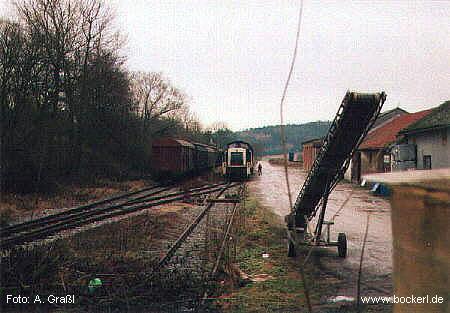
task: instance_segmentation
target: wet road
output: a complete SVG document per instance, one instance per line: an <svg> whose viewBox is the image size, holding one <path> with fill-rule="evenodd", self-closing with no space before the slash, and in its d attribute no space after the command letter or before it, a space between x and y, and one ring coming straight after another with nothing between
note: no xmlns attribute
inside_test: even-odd
<svg viewBox="0 0 450 313"><path fill-rule="evenodd" d="M326 272L331 273L338 271L340 277L343 276L345 281L338 295L355 296L357 274L365 228L368 214L369 214L369 227L363 264L362 285L363 295L392 295L392 289L391 275L392 271L392 238L390 214L390 205L387 199L373 196L369 194L368 190L346 183L340 183L336 187L329 198L325 220L330 220L340 208L346 199L351 195L351 198L335 218L335 224L332 228L331 239L336 240L338 232L346 232L348 243L348 255L346 259L337 258L337 248L321 248L314 252L315 257L313 261ZM290 212L288 196L283 166L272 165L266 161L262 161L264 175L255 177L249 184L250 191L255 194L263 205L270 208L282 218ZM292 197L294 203L307 174L302 169L290 167L289 175Z"/></svg>

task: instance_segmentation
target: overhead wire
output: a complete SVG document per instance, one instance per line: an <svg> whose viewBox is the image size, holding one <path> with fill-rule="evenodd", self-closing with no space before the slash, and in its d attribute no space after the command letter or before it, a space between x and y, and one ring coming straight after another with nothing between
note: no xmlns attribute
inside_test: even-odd
<svg viewBox="0 0 450 313"><path fill-rule="evenodd" d="M283 109L284 103L289 85L291 79L297 56L299 40L300 36L303 6L303 0L301 0L300 5L298 19L297 30L295 44L290 66L287 78L284 87L282 95L280 102L280 134L283 153L284 163L284 167L285 179L288 193L290 209L291 211L293 210L292 197L290 187L288 171L287 153L285 133L284 124L284 114Z"/></svg>
<svg viewBox="0 0 450 313"><path fill-rule="evenodd" d="M285 99L295 64L296 58L297 58L300 35L302 18L303 10L303 0L301 0L300 4L296 36L294 49L289 70L288 74L283 90L282 96L280 102L280 135L283 155L285 180L286 184L289 202L290 211L292 214L293 208L294 210L293 204L290 185L289 179L287 153L285 133L284 124L284 111L283 113ZM304 268L304 263L300 268L300 272L303 285L304 294L306 301L308 312L311 313L312 311L312 307L309 294L309 290L305 275Z"/></svg>

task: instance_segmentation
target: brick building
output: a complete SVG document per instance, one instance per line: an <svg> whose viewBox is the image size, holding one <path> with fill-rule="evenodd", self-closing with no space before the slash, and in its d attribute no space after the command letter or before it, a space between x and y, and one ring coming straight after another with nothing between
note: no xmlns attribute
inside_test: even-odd
<svg viewBox="0 0 450 313"><path fill-rule="evenodd" d="M303 142L302 145L302 151L303 169L307 171L309 171L310 170L317 155L323 143L323 138L316 138Z"/></svg>

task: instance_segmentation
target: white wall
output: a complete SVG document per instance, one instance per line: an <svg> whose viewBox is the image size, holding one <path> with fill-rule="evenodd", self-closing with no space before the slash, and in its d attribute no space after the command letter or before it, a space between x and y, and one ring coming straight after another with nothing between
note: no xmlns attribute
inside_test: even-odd
<svg viewBox="0 0 450 313"><path fill-rule="evenodd" d="M408 135L408 143L415 143L417 146L417 169L423 169L423 155L431 155L431 159L432 169L443 168L450 168L450 127L445 130L438 130L430 131L422 133ZM442 132L446 132L448 142L444 143L444 133Z"/></svg>

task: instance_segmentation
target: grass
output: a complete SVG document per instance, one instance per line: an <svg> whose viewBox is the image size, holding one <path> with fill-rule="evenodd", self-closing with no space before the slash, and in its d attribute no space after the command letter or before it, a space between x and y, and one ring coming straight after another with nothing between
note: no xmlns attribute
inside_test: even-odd
<svg viewBox="0 0 450 313"><path fill-rule="evenodd" d="M269 210L259 205L256 199L248 196L242 213L245 217L245 222L239 233L239 243L236 261L240 269L250 276L265 274L272 276L268 280L259 282L251 282L244 287L235 289L224 295L217 301L218 306L225 312L302 312L306 310L303 284L298 269L296 261L287 257L286 246L286 233L284 225L278 216ZM262 253L269 253L269 258L263 258Z"/></svg>
<svg viewBox="0 0 450 313"><path fill-rule="evenodd" d="M163 239L164 231L173 223L183 223L175 212L156 214L142 214L87 230L64 239L57 240L44 246L33 249L18 249L1 258L0 267L0 289L2 293L28 295L38 294L43 295L52 294L56 295L75 294L77 298L77 303L63 309L108 310L113 308L125 313L129 307L136 308L149 305L159 301L167 301L178 296L182 290L189 294L203 284L200 277L196 277L194 273L176 268L172 270L163 270L154 277L150 276L158 255L149 250L165 251L166 247ZM90 280L96 277L102 278L103 286L94 294L90 294L87 287ZM0 302L0 311L4 304ZM21 310L26 307L17 307Z"/></svg>

